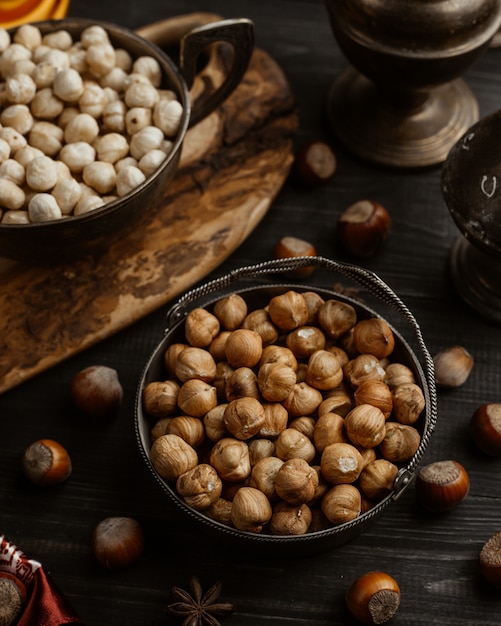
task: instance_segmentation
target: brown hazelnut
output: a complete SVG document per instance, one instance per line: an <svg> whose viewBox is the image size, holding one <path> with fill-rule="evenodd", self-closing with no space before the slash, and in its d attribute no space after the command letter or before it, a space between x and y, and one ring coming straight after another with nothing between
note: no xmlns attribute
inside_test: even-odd
<svg viewBox="0 0 501 626"><path fill-rule="evenodd" d="M340 338L344 334L354 327L357 321L357 315L353 306L345 302L333 299L328 299L320 306L317 314L320 327L323 329L330 338L335 340Z"/></svg>
<svg viewBox="0 0 501 626"><path fill-rule="evenodd" d="M260 533L265 525L270 519L272 515L272 508L264 493L252 487L242 487L236 493L232 503L231 518L234 526L239 530L247 532Z"/></svg>
<svg viewBox="0 0 501 626"><path fill-rule="evenodd" d="M270 402L280 402L286 399L293 389L296 382L296 373L292 368L279 362L273 363L264 363L258 370L257 382L259 390L264 399Z"/></svg>
<svg viewBox="0 0 501 626"><path fill-rule="evenodd" d="M278 241L275 246L273 252L274 259L280 259L300 257L315 256L317 253L315 247L309 242L299 238L291 236L285 236ZM311 275L315 269L315 265L310 266L300 267L296 269L287 271L287 274L299 278L305 278Z"/></svg>
<svg viewBox="0 0 501 626"><path fill-rule="evenodd" d="M256 399L260 399L260 393L257 376L251 368L245 367L239 367L229 374L226 380L225 393L226 400L229 402L236 399L246 397L251 397Z"/></svg>
<svg viewBox="0 0 501 626"><path fill-rule="evenodd" d="M456 345L445 349L434 355L433 359L435 366L436 385L443 388L453 388L458 387L465 383L470 374L474 364L473 356L462 346Z"/></svg>
<svg viewBox="0 0 501 626"><path fill-rule="evenodd" d="M481 550L479 555L480 569L481 574L485 580L495 587L501 590L501 532L497 532L486 541Z"/></svg>
<svg viewBox="0 0 501 626"><path fill-rule="evenodd" d="M316 489L318 485L318 475L314 468L310 466L308 462L300 458L293 458L285 461L276 474L275 485L275 489L277 494L282 500L295 505L309 502L314 497Z"/></svg>
<svg viewBox="0 0 501 626"><path fill-rule="evenodd" d="M324 333L317 327L313 326L302 326L288 333L286 340L286 345L293 353L297 359L307 358L316 351L325 348L326 340Z"/></svg>
<svg viewBox="0 0 501 626"><path fill-rule="evenodd" d="M376 357L370 354L362 354L348 361L343 368L344 375L346 380L351 387L355 389L364 381L369 379L374 380L379 380L383 381L385 377L385 371Z"/></svg>
<svg viewBox="0 0 501 626"><path fill-rule="evenodd" d="M220 322L221 325L227 330L234 330L240 327L247 315L247 304L244 298L238 294L234 293L223 298L216 302L213 308L213 312Z"/></svg>
<svg viewBox="0 0 501 626"><path fill-rule="evenodd" d="M343 381L343 371L337 357L327 350L317 350L308 358L308 365L306 373L306 382L313 387L320 390L327 390L335 388Z"/></svg>
<svg viewBox="0 0 501 626"><path fill-rule="evenodd" d="M273 403L263 403L263 405L265 416L265 420L258 433L259 436L273 438L277 437L287 426L289 416L287 411L283 405L277 402Z"/></svg>
<svg viewBox="0 0 501 626"><path fill-rule="evenodd" d="M335 413L324 413L318 417L315 423L313 439L316 450L321 454L325 448L325 447L333 443L347 443L347 438L344 427L344 421L343 417Z"/></svg>
<svg viewBox="0 0 501 626"><path fill-rule="evenodd" d="M224 437L230 436L230 434L226 427L224 420L224 412L227 406L225 402L214 407L207 412L203 418L203 423L206 436L213 442L215 442Z"/></svg>
<svg viewBox="0 0 501 626"><path fill-rule="evenodd" d="M216 364L213 357L206 349L189 346L182 350L177 357L175 365L175 375L181 383L194 378L202 380L206 382L210 382L215 378L216 372Z"/></svg>
<svg viewBox="0 0 501 626"><path fill-rule="evenodd" d="M392 391L393 409L393 415L398 422L409 425L414 424L419 418L425 407L425 399L421 387L414 383L407 383L396 386Z"/></svg>
<svg viewBox="0 0 501 626"><path fill-rule="evenodd" d="M419 501L423 507L432 512L443 512L451 510L467 497L469 491L470 483L468 474L465 469L459 462L451 460L445 460L432 463L420 469L416 478L416 494Z"/></svg>
<svg viewBox="0 0 501 626"><path fill-rule="evenodd" d="M205 439L205 431L203 422L199 418L188 416L177 416L172 418L171 418L166 428L166 434L176 434L189 444L194 448L199 447Z"/></svg>
<svg viewBox="0 0 501 626"><path fill-rule="evenodd" d="M262 354L262 340L261 336L258 332L244 328L240 328L231 332L226 341L225 346L225 350L226 358L231 367L235 368L244 367L253 368L259 361Z"/></svg>
<svg viewBox="0 0 501 626"><path fill-rule="evenodd" d="M220 498L222 490L222 482L216 471L211 465L203 463L198 465L179 476L176 482L176 489L187 505L197 510L204 510Z"/></svg>
<svg viewBox="0 0 501 626"><path fill-rule="evenodd" d="M127 517L110 517L101 521L94 529L92 539L94 555L101 566L110 570L117 570L127 567L135 562L142 556L144 549L144 535L140 524L134 519Z"/></svg>
<svg viewBox="0 0 501 626"><path fill-rule="evenodd" d="M217 405L217 391L215 387L199 379L188 379L180 388L178 394L178 406L184 414L196 417L203 417L209 411Z"/></svg>
<svg viewBox="0 0 501 626"><path fill-rule="evenodd" d="M381 410L374 406L369 404L362 404L355 407L348 413L344 419L345 423L345 429L349 440L354 444L365 448L369 448L378 446L384 438L386 422L385 417Z"/></svg>
<svg viewBox="0 0 501 626"><path fill-rule="evenodd" d="M56 441L49 439L42 439L34 442L28 446L24 452L22 459L22 467L27 478L35 485L45 487L61 483L67 480L71 474L72 470L72 465L70 457L66 449Z"/></svg>
<svg viewBox="0 0 501 626"><path fill-rule="evenodd" d="M342 367L349 361L349 357L345 350L340 347L341 346L335 345L330 345L332 346L327 346L326 349L337 357L340 363L341 367Z"/></svg>
<svg viewBox="0 0 501 626"><path fill-rule="evenodd" d="M211 504L208 508L204 510L204 514L216 521L220 523L228 526L232 526L231 515L232 506L232 502L220 496L213 504Z"/></svg>
<svg viewBox="0 0 501 626"><path fill-rule="evenodd" d="M178 342L169 345L166 350L164 354L164 364L167 371L170 376L175 377L175 367L178 355L183 350L189 345L187 344Z"/></svg>
<svg viewBox="0 0 501 626"><path fill-rule="evenodd" d="M478 448L485 454L492 456L501 456L501 403L490 403L479 406L474 412L470 421L470 431L472 439Z"/></svg>
<svg viewBox="0 0 501 626"><path fill-rule="evenodd" d="M337 525L354 520L361 515L361 496L360 492L354 485L348 484L336 484L325 495L322 500L321 505L322 512L332 524Z"/></svg>
<svg viewBox="0 0 501 626"><path fill-rule="evenodd" d="M216 365L216 374L214 380L211 382L216 389L217 396L222 402L226 402L226 389L227 381L233 372L235 370L225 361L219 361Z"/></svg>
<svg viewBox="0 0 501 626"><path fill-rule="evenodd" d="M187 342L192 346L204 348L209 346L213 339L217 336L220 331L220 323L216 316L203 308L199 307L192 310L187 314L185 322L185 334Z"/></svg>
<svg viewBox="0 0 501 626"><path fill-rule="evenodd" d="M249 441L248 445L250 462L252 467L262 459L267 457L274 456L275 452L275 442L269 439L256 437Z"/></svg>
<svg viewBox="0 0 501 626"><path fill-rule="evenodd" d="M394 463L400 463L408 461L412 458L417 451L421 442L421 437L417 429L412 426L401 424L397 422L386 422L385 436L383 440L379 445L379 450L384 458Z"/></svg>
<svg viewBox="0 0 501 626"><path fill-rule="evenodd" d="M123 396L123 389L118 377L118 373L115 369L101 365L96 365L85 368L75 375L71 382L70 388L72 400L77 408L84 414L93 418L103 418L111 416L117 411L121 403Z"/></svg>
<svg viewBox="0 0 501 626"><path fill-rule="evenodd" d="M168 425L172 419L172 417L166 417L164 418L160 418L153 426L150 432L150 437L152 441L163 435L167 434Z"/></svg>
<svg viewBox="0 0 501 626"><path fill-rule="evenodd" d="M325 300L317 292L311 291L304 291L302 295L306 303L308 311L308 318L305 325L317 325L318 323L317 317L318 311L321 305Z"/></svg>
<svg viewBox="0 0 501 626"><path fill-rule="evenodd" d="M366 258L372 256L380 247L389 235L391 227L391 218L387 210L378 202L363 199L358 201L347 208L340 216L337 223L337 232L339 240L347 252L359 258Z"/></svg>
<svg viewBox="0 0 501 626"><path fill-rule="evenodd" d="M166 434L156 439L152 444L150 451L150 459L155 469L160 476L170 481L176 480L180 475L198 465L198 455L194 448L177 435L173 434Z"/></svg>
<svg viewBox="0 0 501 626"><path fill-rule="evenodd" d="M354 400L357 405L364 404L370 404L380 409L387 420L390 417L393 406L392 392L388 385L382 381L369 379L361 382L354 393Z"/></svg>
<svg viewBox="0 0 501 626"><path fill-rule="evenodd" d="M327 445L324 449L321 456L320 464L322 476L327 482L331 484L352 483L357 480L363 467L363 459L357 448L349 443L340 442Z"/></svg>
<svg viewBox="0 0 501 626"><path fill-rule="evenodd" d="M265 309L256 309L247 315L242 324L242 328L256 331L261 337L263 346L268 346L277 340L278 336L278 332L277 328L271 319L268 313Z"/></svg>
<svg viewBox="0 0 501 626"><path fill-rule="evenodd" d="M391 390L398 385L405 383L416 383L413 371L406 365L395 362L387 365L385 369L385 376L384 381Z"/></svg>
<svg viewBox="0 0 501 626"><path fill-rule="evenodd" d="M365 465L359 477L359 486L364 495L371 500L380 500L390 493L393 489L393 484L398 471L398 466L385 459L379 458Z"/></svg>
<svg viewBox="0 0 501 626"><path fill-rule="evenodd" d="M175 380L167 380L165 381L156 381L148 383L143 390L143 405L145 412L154 417L160 419L171 415L175 413L177 409L177 399L180 386Z"/></svg>
<svg viewBox="0 0 501 626"><path fill-rule="evenodd" d="M324 393L324 399L319 406L317 410L318 416L331 412L339 415L343 417L352 409L354 405L352 396L351 395L343 384L335 389L329 390Z"/></svg>
<svg viewBox="0 0 501 626"><path fill-rule="evenodd" d="M371 354L375 356L379 359L389 356L393 352L395 341L393 333L387 322L380 318L374 317L375 318L365 319L358 321L353 330L353 339L358 352L362 354Z"/></svg>
<svg viewBox="0 0 501 626"><path fill-rule="evenodd" d="M298 366L298 362L294 354L289 348L274 344L265 347L263 350L259 365L261 367L268 363L272 364L277 363L287 366L296 371Z"/></svg>
<svg viewBox="0 0 501 626"><path fill-rule="evenodd" d="M313 440L313 436L315 425L315 419L311 417L302 416L296 418L289 422L289 427L297 430L308 438L308 439Z"/></svg>
<svg viewBox="0 0 501 626"><path fill-rule="evenodd" d="M315 412L323 399L320 391L309 385L305 382L299 382L301 383L296 383L286 399L282 402L291 417L296 417L304 415L310 415Z"/></svg>
<svg viewBox="0 0 501 626"><path fill-rule="evenodd" d="M224 438L215 443L210 453L210 464L215 468L222 480L232 482L238 482L246 479L251 474L251 466L248 446L246 442L232 438Z"/></svg>
<svg viewBox="0 0 501 626"><path fill-rule="evenodd" d="M308 187L318 187L326 184L331 180L335 173L337 168L337 162L336 157L331 147L324 141L317 139L311 139L302 143L296 150L293 167L293 174L296 181Z"/></svg>
<svg viewBox="0 0 501 626"><path fill-rule="evenodd" d="M283 466L284 461L274 456L268 456L260 460L253 466L250 478L249 485L263 492L269 500L271 502L276 500L276 492L275 487L276 479L279 469Z"/></svg>
<svg viewBox="0 0 501 626"><path fill-rule="evenodd" d="M313 444L310 439L294 428L286 428L278 436L275 443L275 452L277 456L284 461L294 458L301 458L309 462L313 460L316 452Z"/></svg>
<svg viewBox="0 0 501 626"><path fill-rule="evenodd" d="M394 578L384 572L372 571L361 576L351 584L346 594L346 605L351 614L360 622L364 624L382 624L388 622L396 613L400 604L400 589Z"/></svg>
<svg viewBox="0 0 501 626"><path fill-rule="evenodd" d="M306 503L302 503L295 505L280 500L273 508L273 513L270 522L270 533L277 535L298 535L308 533L312 519L312 513L310 508Z"/></svg>
<svg viewBox="0 0 501 626"><path fill-rule="evenodd" d="M268 305L268 312L273 323L282 330L290 331L300 326L305 326L309 313L305 300L301 294L290 289L289 291L271 298Z"/></svg>
<svg viewBox="0 0 501 626"><path fill-rule="evenodd" d="M225 349L226 341L231 331L221 331L212 341L208 347L208 351L216 362L217 363L226 360L226 356Z"/></svg>
<svg viewBox="0 0 501 626"><path fill-rule="evenodd" d="M258 433L265 421L265 415L263 406L257 399L250 397L243 397L230 401L225 409L224 416L224 420L226 427L230 433L238 439L243 440L249 439Z"/></svg>

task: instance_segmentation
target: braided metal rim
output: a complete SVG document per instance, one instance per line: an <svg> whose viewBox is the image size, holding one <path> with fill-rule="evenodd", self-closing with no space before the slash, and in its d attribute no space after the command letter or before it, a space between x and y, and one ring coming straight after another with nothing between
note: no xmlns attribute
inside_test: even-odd
<svg viewBox="0 0 501 626"><path fill-rule="evenodd" d="M175 498L175 502L191 518L226 535L242 539L244 537L254 543L283 543L296 542L314 543L320 538L334 535L347 534L351 531L359 530L384 510L390 502L398 499L411 482L415 471L428 445L434 430L437 418L437 397L434 362L426 346L420 327L413 314L395 292L374 272L362 267L321 257L320 256L277 259L239 268L186 292L168 311L166 333L175 326L186 316L191 303L227 288L240 280L265 276L312 266L324 268L338 273L355 281L401 315L413 331L424 367L423 374L426 384L423 390L426 402L426 422L418 449L408 464L400 469L394 481L394 490L370 510L353 520L331 528L298 536L263 535L238 531L198 513L185 504L181 499ZM163 480L154 472L156 480L164 490L166 486ZM141 445L141 453L147 464L152 465ZM140 437L137 420L135 433ZM175 497L172 492L166 491L171 497Z"/></svg>

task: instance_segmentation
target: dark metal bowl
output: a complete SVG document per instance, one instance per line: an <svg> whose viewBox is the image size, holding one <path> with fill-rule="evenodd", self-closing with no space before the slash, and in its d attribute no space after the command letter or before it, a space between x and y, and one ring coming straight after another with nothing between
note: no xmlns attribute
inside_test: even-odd
<svg viewBox="0 0 501 626"><path fill-rule="evenodd" d="M392 492L367 512L352 521L323 530L295 536L274 535L265 533L257 534L241 531L218 522L186 505L182 498L176 493L174 485L163 479L156 471L150 459L150 432L154 422L143 410L142 395L145 386L152 382L167 379L164 363L164 354L169 345L178 342L185 343L184 323L187 312L196 306L202 306L210 310L215 301L231 292L240 294L246 299L250 310L264 306L273 296L291 289L298 291L316 291L325 299L332 298L350 303L356 309L359 319L380 316L370 307L331 289L318 288L303 284L283 283L263 284L262 280L256 285L225 291L228 286L236 280L257 275L261 276L285 267L301 267L301 260L287 260L277 263L271 262L242 269L187 293L169 312L167 318L167 330L145 366L139 385L136 399L135 416L136 433L141 454L154 478L181 514L217 539L243 549L263 549L291 556L309 554L337 547L351 540L360 533L402 494L413 478L419 462L425 451L436 423L436 393L432 359L425 346L418 326L412 315L394 293L376 276L367 270L315 256L314 262L321 266L340 271L343 275L362 280L365 285L399 312L398 318L401 323L403 315L409 323L421 358L417 357L410 344L391 323L395 338L394 358L412 369L425 397L426 408L416 427L420 430L421 440L419 448L410 461L401 467L395 480ZM311 258L302 261L302 266L311 265Z"/></svg>

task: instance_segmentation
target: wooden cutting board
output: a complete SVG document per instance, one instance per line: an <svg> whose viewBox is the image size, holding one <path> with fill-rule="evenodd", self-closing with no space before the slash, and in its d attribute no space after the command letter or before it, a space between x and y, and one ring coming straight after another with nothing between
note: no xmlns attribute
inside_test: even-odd
<svg viewBox="0 0 501 626"><path fill-rule="evenodd" d="M265 215L288 175L293 159L293 136L298 124L294 98L286 77L275 61L263 50L255 49L247 72L238 88L218 110L188 132L177 174L166 190L158 207L153 207L147 220L102 255L51 266L26 265L0 258L0 316L2 323L0 342L0 393L11 388L124 328L171 300L212 271L241 244ZM192 91L195 97L198 88L221 79L216 50ZM163 44L185 27L186 15L162 22ZM144 36L157 33L158 29L147 27Z"/></svg>

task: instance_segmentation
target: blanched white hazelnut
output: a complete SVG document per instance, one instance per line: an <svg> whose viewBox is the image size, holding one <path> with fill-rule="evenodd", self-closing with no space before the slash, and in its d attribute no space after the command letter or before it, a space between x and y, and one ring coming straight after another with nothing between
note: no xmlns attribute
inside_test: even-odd
<svg viewBox="0 0 501 626"><path fill-rule="evenodd" d="M92 44L87 47L85 59L90 73L97 77L103 76L111 71L115 66L115 51L113 47L110 43L101 42L96 44Z"/></svg>
<svg viewBox="0 0 501 626"><path fill-rule="evenodd" d="M100 194L105 194L110 192L115 188L116 174L114 166L110 163L99 161L93 161L93 162L85 166L82 172L82 177L85 183L94 189Z"/></svg>
<svg viewBox="0 0 501 626"><path fill-rule="evenodd" d="M1 222L7 224L29 224L30 222L28 211L22 210L7 210L2 217Z"/></svg>
<svg viewBox="0 0 501 626"><path fill-rule="evenodd" d="M29 141L30 145L39 149L45 154L49 156L54 156L59 153L62 146L64 131L57 125L47 121L39 121L34 123L29 133Z"/></svg>
<svg viewBox="0 0 501 626"><path fill-rule="evenodd" d="M54 95L51 87L46 87L46 88L39 90L35 95L30 104L31 111L34 117L41 119L53 119L60 115L64 107L64 102Z"/></svg>
<svg viewBox="0 0 501 626"><path fill-rule="evenodd" d="M75 102L79 100L84 90L84 86L83 81L78 71L69 67L69 68L59 71L55 77L52 85L53 93L58 97L65 102Z"/></svg>
<svg viewBox="0 0 501 626"><path fill-rule="evenodd" d="M27 104L31 102L35 95L37 90L37 87L33 79L27 74L16 73L6 79L6 96L9 102L16 104Z"/></svg>
<svg viewBox="0 0 501 626"><path fill-rule="evenodd" d="M12 181L6 178L0 178L0 207L15 210L20 209L23 207L25 200L25 193L19 186Z"/></svg>
<svg viewBox="0 0 501 626"><path fill-rule="evenodd" d="M166 136L171 137L175 136L180 126L184 111L182 104L177 100L172 100L160 99L153 109L153 123L162 130Z"/></svg>
<svg viewBox="0 0 501 626"><path fill-rule="evenodd" d="M132 135L144 128L151 125L152 121L152 116L151 109L144 107L132 107L125 113L125 124L126 132L130 135Z"/></svg>
<svg viewBox="0 0 501 626"><path fill-rule="evenodd" d="M51 87L54 81L55 77L59 70L56 66L46 61L44 61L35 65L35 67L32 73L32 77L38 89L42 89L44 88Z"/></svg>
<svg viewBox="0 0 501 626"><path fill-rule="evenodd" d="M80 36L80 40L83 47L87 48L92 45L103 43L109 43L109 37L107 32L101 25L93 24L83 30Z"/></svg>
<svg viewBox="0 0 501 626"><path fill-rule="evenodd" d="M13 104L3 109L0 115L0 121L3 126L11 127L18 131L22 135L26 135L32 127L34 123L34 119L27 104Z"/></svg>
<svg viewBox="0 0 501 626"><path fill-rule="evenodd" d="M73 177L59 179L52 191L52 193L64 216L65 215L69 215L73 210L80 199L82 194L81 187Z"/></svg>
<svg viewBox="0 0 501 626"><path fill-rule="evenodd" d="M155 126L146 126L133 135L130 142L130 152L132 156L138 160L148 152L155 149L159 149L159 148L164 138L163 131Z"/></svg>
<svg viewBox="0 0 501 626"><path fill-rule="evenodd" d="M133 62L132 58L129 52L122 48L115 48L115 58L116 66L120 68L126 72L130 72Z"/></svg>
<svg viewBox="0 0 501 626"><path fill-rule="evenodd" d="M104 205L105 203L102 197L96 194L83 194L77 203L74 209L74 215L80 215L92 211Z"/></svg>
<svg viewBox="0 0 501 626"><path fill-rule="evenodd" d="M126 106L122 100L115 100L111 102L108 102L103 111L102 120L103 126L106 130L121 133L125 130L125 122Z"/></svg>
<svg viewBox="0 0 501 626"><path fill-rule="evenodd" d="M82 171L84 167L95 160L96 152L92 146L85 142L76 142L63 146L59 155L60 160L64 162L69 168L71 172L77 173Z"/></svg>
<svg viewBox="0 0 501 626"><path fill-rule="evenodd" d="M29 162L38 157L44 156L43 152L37 148L29 145L25 145L16 151L13 151L15 160L22 165L25 170Z"/></svg>
<svg viewBox="0 0 501 626"><path fill-rule="evenodd" d="M39 28L31 24L21 24L16 31L13 36L13 41L24 46L30 50L33 50L37 47L42 43L42 36L41 32Z"/></svg>
<svg viewBox="0 0 501 626"><path fill-rule="evenodd" d="M97 138L94 143L98 160L113 163L127 156L129 151L129 146L127 140L122 134L112 132L98 137Z"/></svg>
<svg viewBox="0 0 501 626"><path fill-rule="evenodd" d="M73 44L73 40L70 33L64 29L61 29L48 33L47 33L42 36L41 43L52 48L56 48L62 50L68 50Z"/></svg>
<svg viewBox="0 0 501 626"><path fill-rule="evenodd" d="M36 158L29 162L26 167L26 181L30 188L35 191L47 191L53 188L56 183L58 178L57 171L54 161L51 158L44 155Z"/></svg>
<svg viewBox="0 0 501 626"><path fill-rule="evenodd" d="M9 144L4 140L0 138L0 163L2 163L9 159L11 151Z"/></svg>
<svg viewBox="0 0 501 626"><path fill-rule="evenodd" d="M0 53L4 52L10 45L11 41L11 38L9 33L5 28L1 27L0 28Z"/></svg>
<svg viewBox="0 0 501 626"><path fill-rule="evenodd" d="M161 83L162 74L160 66L157 60L150 56L139 56L133 63L132 70L135 73L144 74L149 79L153 86L158 88Z"/></svg>
<svg viewBox="0 0 501 626"><path fill-rule="evenodd" d="M141 171L147 176L148 176L154 172L166 158L166 154L161 150L152 150L143 155L140 160L138 166Z"/></svg>
<svg viewBox="0 0 501 626"><path fill-rule="evenodd" d="M87 113L93 117L98 118L102 115L104 108L107 103L103 88L97 83L92 81L86 81L84 84L84 89L78 101L78 105L82 113Z"/></svg>
<svg viewBox="0 0 501 626"><path fill-rule="evenodd" d="M140 185L146 178L143 172L137 167L128 166L119 171L116 177L116 187L118 196L122 197Z"/></svg>
<svg viewBox="0 0 501 626"><path fill-rule="evenodd" d="M137 107L146 107L152 109L159 100L158 92L152 84L147 79L140 82L134 82L127 87L124 94L124 100L128 108Z"/></svg>
<svg viewBox="0 0 501 626"><path fill-rule="evenodd" d="M66 69L70 68L70 62L68 54L65 51L54 48L49 48L46 53L42 56L41 61L49 63L53 65L60 71Z"/></svg>
<svg viewBox="0 0 501 626"><path fill-rule="evenodd" d="M23 147L27 146L27 140L23 135L13 128L9 127L0 128L0 138L6 141L9 145L11 149L11 154L16 155L17 151Z"/></svg>
<svg viewBox="0 0 501 626"><path fill-rule="evenodd" d="M18 60L26 60L31 58L31 51L23 45L14 42L4 51L0 57L0 73L5 79L15 71L15 65Z"/></svg>
<svg viewBox="0 0 501 626"><path fill-rule="evenodd" d="M28 205L28 210L30 219L33 223L37 223L60 219L62 215L61 211L53 195L48 193L38 193L32 197Z"/></svg>
<svg viewBox="0 0 501 626"><path fill-rule="evenodd" d="M0 178L5 178L15 183L16 185L21 186L25 183L25 170L23 166L16 160L11 158L7 158L0 163ZM0 138L0 146L3 141ZM4 150L1 151L4 153Z"/></svg>
<svg viewBox="0 0 501 626"><path fill-rule="evenodd" d="M98 123L94 117L87 113L79 113L69 120L64 130L64 139L66 143L85 142L89 144L92 144L99 134L99 127Z"/></svg>

